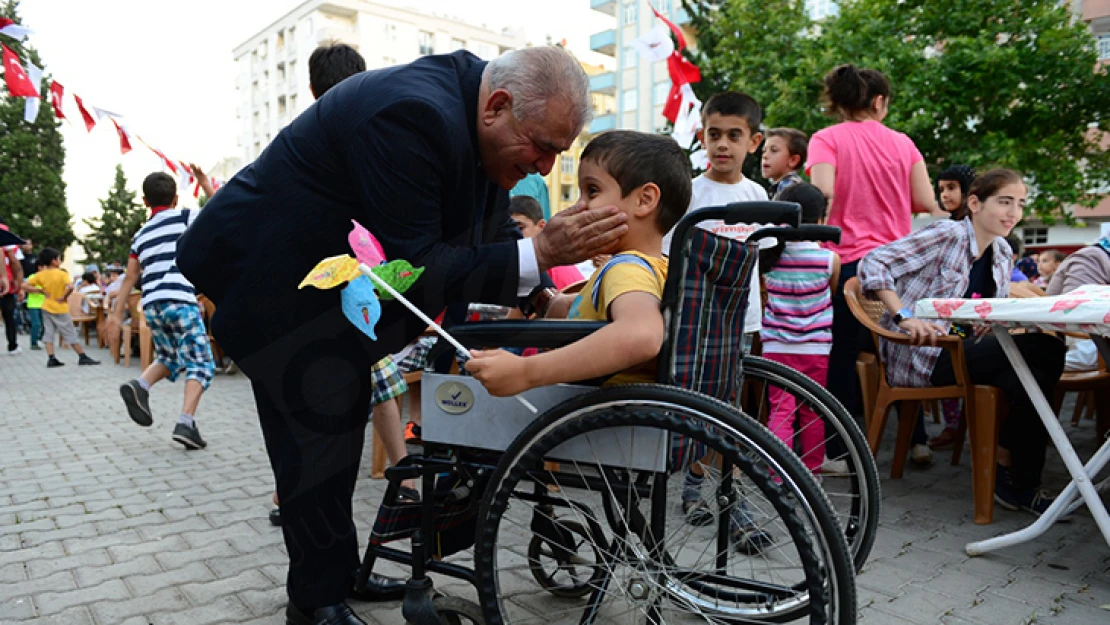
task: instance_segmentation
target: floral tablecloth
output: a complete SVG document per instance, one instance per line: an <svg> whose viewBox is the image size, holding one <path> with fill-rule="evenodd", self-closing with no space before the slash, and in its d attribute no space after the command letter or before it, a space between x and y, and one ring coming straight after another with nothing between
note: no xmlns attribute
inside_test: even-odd
<svg viewBox="0 0 1110 625"><path fill-rule="evenodd" d="M927 319L941 319L953 322L975 325L998 325L1006 327L1034 327L1050 331L1062 331L1081 332L1110 336L1110 285L1085 285L1064 295L1048 297L1019 298L959 299L922 299L915 304L915 317Z"/></svg>

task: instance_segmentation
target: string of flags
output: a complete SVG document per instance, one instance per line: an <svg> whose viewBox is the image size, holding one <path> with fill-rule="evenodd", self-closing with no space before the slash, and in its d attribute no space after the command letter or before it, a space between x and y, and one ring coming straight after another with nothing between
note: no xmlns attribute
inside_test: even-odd
<svg viewBox="0 0 1110 625"><path fill-rule="evenodd" d="M700 69L680 54L688 45L683 31L674 23L649 4L653 13L660 21L648 32L629 44L638 51L640 56L650 63L666 60L668 73L672 83L662 114L673 125L672 136L684 149L694 144L696 133L701 127L701 101L695 96L691 85L701 81ZM696 168L707 169L709 164L705 149L698 149L691 156L691 162ZM674 33L674 42L670 37Z"/></svg>
<svg viewBox="0 0 1110 625"><path fill-rule="evenodd" d="M60 82L51 80L46 94L55 118L70 121L66 114L65 100L68 94L76 107L87 132L91 133L99 122L107 118L112 124L118 136L121 154L125 155L134 149L136 140L157 155L165 168L178 178L179 188L185 189L193 187L193 197L200 197L200 184L188 163L182 160L172 159L130 131L121 121L122 115L88 104L74 92L68 92ZM29 61L24 62L6 45L0 43L6 86L11 96L25 98L24 122L33 123L38 116L43 94L39 93L42 83L43 70ZM15 23L11 19L0 16L0 34L20 41L33 34L33 30ZM223 181L210 177L210 182L215 190L224 185Z"/></svg>

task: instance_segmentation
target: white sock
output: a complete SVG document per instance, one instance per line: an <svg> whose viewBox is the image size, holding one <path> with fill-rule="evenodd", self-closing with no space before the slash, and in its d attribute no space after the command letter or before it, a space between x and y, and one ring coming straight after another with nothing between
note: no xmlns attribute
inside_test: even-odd
<svg viewBox="0 0 1110 625"><path fill-rule="evenodd" d="M194 427L194 416L182 413L179 416L178 423L184 424L190 427Z"/></svg>
<svg viewBox="0 0 1110 625"><path fill-rule="evenodd" d="M150 390L151 386L146 380L140 377L136 379L138 383L143 390L148 391Z"/></svg>

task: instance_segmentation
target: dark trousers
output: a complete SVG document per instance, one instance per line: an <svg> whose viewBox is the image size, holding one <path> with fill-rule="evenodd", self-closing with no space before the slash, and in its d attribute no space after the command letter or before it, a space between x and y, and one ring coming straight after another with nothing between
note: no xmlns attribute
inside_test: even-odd
<svg viewBox="0 0 1110 625"><path fill-rule="evenodd" d="M258 367L250 374L263 435L275 476L285 542L290 558L286 589L291 602L306 611L344 601L354 581L354 574L360 562L356 529L352 516L352 501L370 409L370 363L364 354L356 354L334 342L323 342L298 351L285 367Z"/></svg>
<svg viewBox="0 0 1110 625"><path fill-rule="evenodd" d="M833 319L832 332L832 343L829 361L827 388L862 425L862 408L860 383L856 369L856 362L861 351L873 351L868 333L853 315L844 296L844 286L847 281L856 276L859 260L842 265L837 289L832 296ZM826 432L829 438L826 444L827 455L831 458L838 458L846 452L845 446L833 429L827 428Z"/></svg>
<svg viewBox="0 0 1110 625"><path fill-rule="evenodd" d="M9 294L0 297L0 312L3 320L7 342L7 351L15 350L18 346L17 337L17 326L15 317L16 299L15 294Z"/></svg>
<svg viewBox="0 0 1110 625"><path fill-rule="evenodd" d="M1047 432L1026 391L995 336L987 335L977 342L974 338L964 340L964 352L972 384L993 386L1002 390L1009 402L1009 412L1001 426L999 444L1010 452L1011 458L1010 472L1014 488L1020 490L1032 490L1039 487L1046 456ZM1050 402L1064 368L1066 348L1065 344L1053 336L1045 334L1016 334L1013 338L1041 390ZM932 385L937 386L955 384L955 377L950 352L944 351L937 360L931 378Z"/></svg>
<svg viewBox="0 0 1110 625"><path fill-rule="evenodd" d="M37 345L42 340L44 332L42 309L29 309L27 310L30 322L31 330L31 346Z"/></svg>

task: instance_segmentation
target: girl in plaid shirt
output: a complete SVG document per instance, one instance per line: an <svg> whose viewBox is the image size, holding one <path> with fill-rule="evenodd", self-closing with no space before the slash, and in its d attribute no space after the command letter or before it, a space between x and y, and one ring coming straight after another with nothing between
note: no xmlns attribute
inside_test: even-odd
<svg viewBox="0 0 1110 625"><path fill-rule="evenodd" d="M862 259L858 274L864 292L882 301L889 312L881 320L889 329L910 334L914 347L883 342L881 348L892 386L954 385L955 375L949 352L931 345L949 330L948 323L933 323L913 318L913 305L921 298L1008 297L1012 263L1011 251L1004 238L1021 218L1028 193L1020 174L1011 170L995 169L974 180L967 197L970 218L960 221L942 220L899 240L875 250ZM995 500L1005 508L1041 514L1054 500L1038 490L1045 459L1047 433L1025 390L996 339L981 328L963 342L971 383L999 387L1009 399L1010 411L1000 430ZM1064 366L1065 346L1060 340L1046 334L1023 334L1013 337L1043 392L1051 398Z"/></svg>

